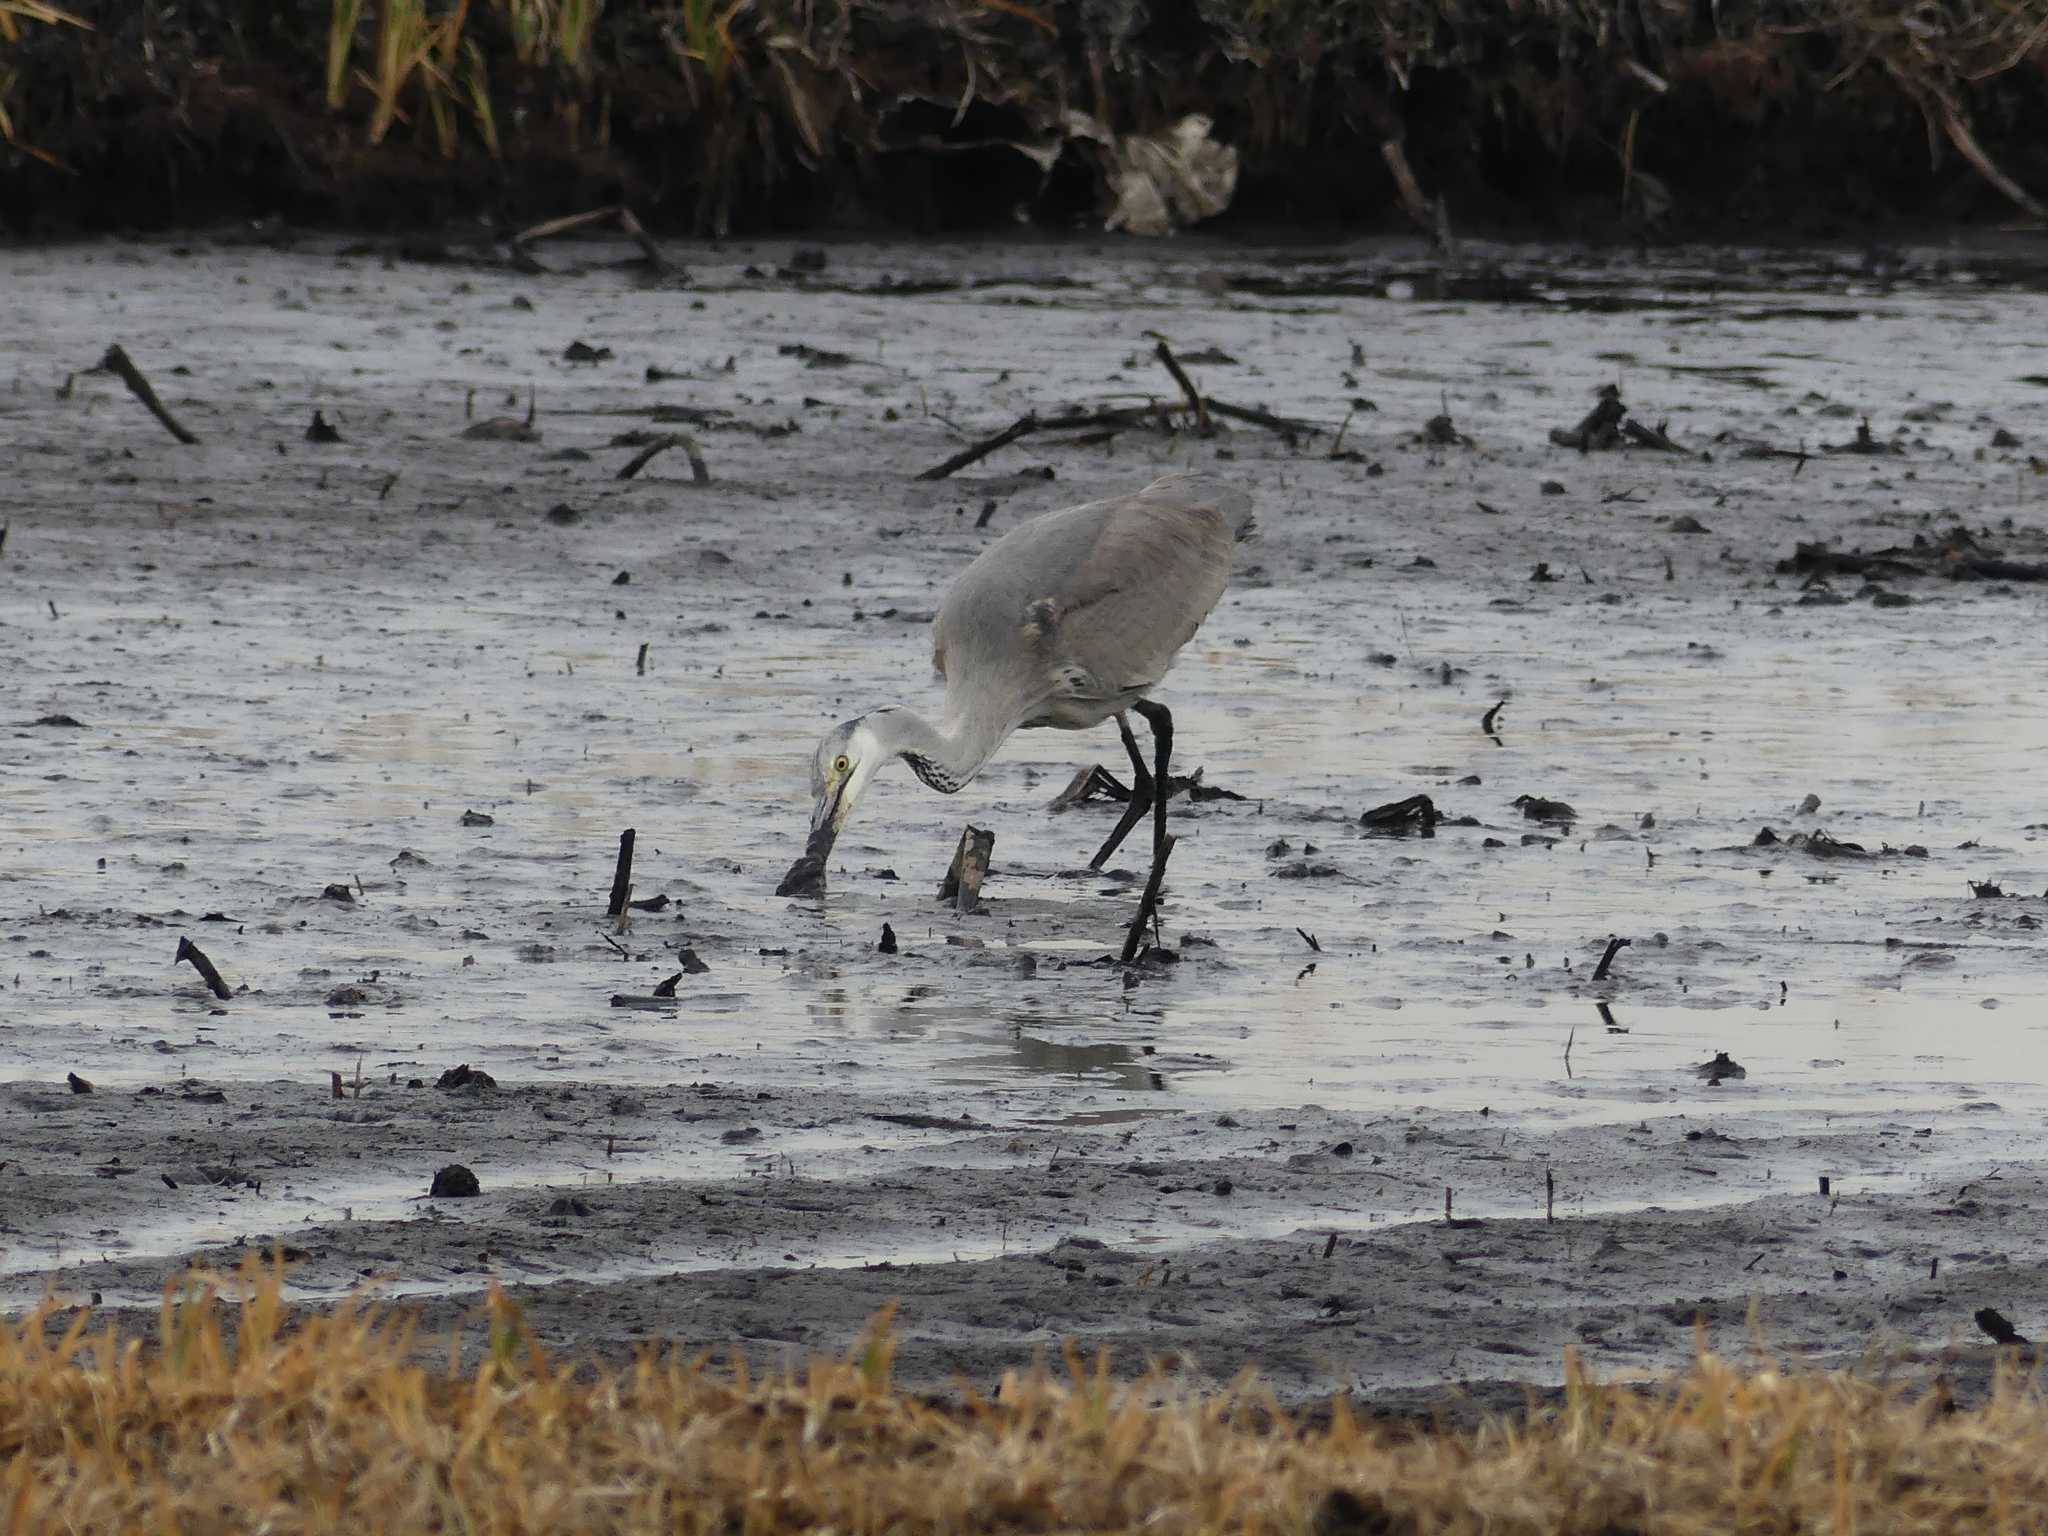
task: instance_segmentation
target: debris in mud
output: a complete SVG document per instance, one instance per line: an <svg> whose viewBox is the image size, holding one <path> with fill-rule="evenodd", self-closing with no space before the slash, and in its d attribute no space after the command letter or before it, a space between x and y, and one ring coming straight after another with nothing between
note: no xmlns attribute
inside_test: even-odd
<svg viewBox="0 0 2048 1536"><path fill-rule="evenodd" d="M488 827L495 825L494 818L487 814L478 812L471 809L465 811L459 819L459 825L466 827Z"/></svg>
<svg viewBox="0 0 2048 1536"><path fill-rule="evenodd" d="M1737 1080L1747 1078L1746 1069L1736 1062L1724 1051L1718 1051L1714 1058L1691 1069L1695 1075L1712 1087L1725 1080Z"/></svg>
<svg viewBox="0 0 2048 1536"><path fill-rule="evenodd" d="M826 888L826 861L835 842L830 824L812 830L805 851L797 858L776 888L775 894L779 896L822 896Z"/></svg>
<svg viewBox="0 0 2048 1536"><path fill-rule="evenodd" d="M1859 424L1855 437L1848 441L1837 444L1823 444L1823 452L1831 454L1882 455L1892 455L1903 451L1900 447L1876 440L1871 432L1868 418L1864 418Z"/></svg>
<svg viewBox="0 0 2048 1536"><path fill-rule="evenodd" d="M1612 964L1621 949L1632 944L1632 939L1623 937L1610 937L1603 954L1594 971L1592 978L1595 982L1607 980Z"/></svg>
<svg viewBox="0 0 2048 1536"><path fill-rule="evenodd" d="M780 344L777 348L777 355L796 358L810 369L834 369L849 366L855 362L855 358L847 353L818 348L802 342Z"/></svg>
<svg viewBox="0 0 2048 1536"><path fill-rule="evenodd" d="M879 953L893 955L899 952L897 937L891 925L885 921L883 925L881 935L876 945L876 949Z"/></svg>
<svg viewBox="0 0 2048 1536"><path fill-rule="evenodd" d="M690 464L693 483L701 485L710 483L708 464L696 439L686 432L673 432L653 436L641 450L618 471L615 478L623 481L632 479L657 456L671 448L682 447Z"/></svg>
<svg viewBox="0 0 2048 1536"><path fill-rule="evenodd" d="M546 510L545 517L548 522L557 526L574 526L584 520L581 511L567 503L558 503Z"/></svg>
<svg viewBox="0 0 2048 1536"><path fill-rule="evenodd" d="M1617 385L1608 382L1598 389L1595 405L1574 428L1552 428L1549 439L1554 445L1575 449L1580 452L1608 450L1619 446L1621 440L1619 428L1627 413Z"/></svg>
<svg viewBox="0 0 2048 1536"><path fill-rule="evenodd" d="M1874 858L1878 856L1862 844L1836 839L1820 828L1808 833L1794 832L1781 838L1770 826L1764 826L1748 846L1753 848L1782 847L1789 850L1803 851L1817 858L1859 860ZM1895 850L1886 845L1882 852L1912 857L1926 857L1926 848L1916 844Z"/></svg>
<svg viewBox="0 0 2048 1536"><path fill-rule="evenodd" d="M1578 819L1577 813L1571 805L1561 800L1523 794L1516 797L1511 803L1519 808L1526 819L1568 827Z"/></svg>
<svg viewBox="0 0 2048 1536"><path fill-rule="evenodd" d="M118 343L109 347L95 370L114 372L135 396L181 444L196 445L200 440L182 425L162 403L148 381Z"/></svg>
<svg viewBox="0 0 2048 1536"><path fill-rule="evenodd" d="M56 713L42 716L26 724L31 728L64 728L85 729L84 723L67 714Z"/></svg>
<svg viewBox="0 0 2048 1536"><path fill-rule="evenodd" d="M968 915L977 910L981 888L988 874L994 839L993 831L968 825L963 832L949 867L938 888L937 899L953 901L957 912Z"/></svg>
<svg viewBox="0 0 2048 1536"><path fill-rule="evenodd" d="M1508 700L1507 698L1501 698L1482 715L1481 730L1498 745L1503 744L1496 728L1498 719Z"/></svg>
<svg viewBox="0 0 2048 1536"><path fill-rule="evenodd" d="M1619 449L1628 444L1692 458L1692 452L1676 442L1668 433L1668 421L1661 421L1652 429L1629 416L1618 385L1610 382L1599 386L1594 407L1572 428L1552 428L1548 436L1553 445L1573 449L1581 453ZM1551 491L1552 482L1545 482L1545 494L1562 494L1562 485Z"/></svg>
<svg viewBox="0 0 2048 1536"><path fill-rule="evenodd" d="M588 1218L591 1214L591 1208L588 1203L576 1196L563 1195L555 1198L547 1208L547 1216L558 1218Z"/></svg>
<svg viewBox="0 0 2048 1536"><path fill-rule="evenodd" d="M316 408L304 434L304 440L315 444L337 444L343 441L338 431L326 420L322 411Z"/></svg>
<svg viewBox="0 0 2048 1536"><path fill-rule="evenodd" d="M1418 436L1418 440L1429 446L1472 446L1472 439L1458 431L1446 405L1440 413L1428 419Z"/></svg>
<svg viewBox="0 0 2048 1536"><path fill-rule="evenodd" d="M495 1080L488 1072L470 1067L466 1062L441 1073L435 1084L436 1089L481 1091L494 1090L498 1086Z"/></svg>
<svg viewBox="0 0 2048 1536"><path fill-rule="evenodd" d="M911 1112L891 1112L869 1111L868 1118L909 1128L964 1131L987 1131L991 1127L969 1116L951 1117Z"/></svg>
<svg viewBox="0 0 2048 1536"><path fill-rule="evenodd" d="M759 1139L763 1133L758 1127L749 1125L726 1130L720 1135L720 1142L727 1144L742 1144Z"/></svg>
<svg viewBox="0 0 2048 1536"><path fill-rule="evenodd" d="M708 973L711 968L692 947L684 947L678 951L678 962L686 975L699 975Z"/></svg>
<svg viewBox="0 0 2048 1536"><path fill-rule="evenodd" d="M1376 835L1433 837L1441 816L1428 794L1419 794L1371 808L1360 815L1359 822L1368 832Z"/></svg>
<svg viewBox="0 0 2048 1536"><path fill-rule="evenodd" d="M1659 422L1655 428L1645 427L1631 417L1623 420L1620 427L1627 438L1638 445L1654 450L1690 457L1691 452L1671 438L1668 433L1668 420Z"/></svg>
<svg viewBox="0 0 2048 1536"><path fill-rule="evenodd" d="M1969 881L1974 899L2002 899L2006 895L2001 886L1994 881L1979 882Z"/></svg>
<svg viewBox="0 0 2048 1536"><path fill-rule="evenodd" d="M452 1164L444 1167L435 1174L430 1187L429 1198L471 1198L481 1196L481 1187L476 1175L464 1165Z"/></svg>
<svg viewBox="0 0 2048 1536"><path fill-rule="evenodd" d="M524 419L506 416L493 417L471 424L458 435L469 440L515 442L538 442L541 435L535 424L536 412L536 393L530 386L527 412Z"/></svg>
<svg viewBox="0 0 2048 1536"><path fill-rule="evenodd" d="M1999 580L2031 583L2048 581L2048 562L2010 561L1982 544L1963 527L1957 526L1933 541L1917 533L1910 547L1894 547L1871 553L1835 551L1820 543L1798 543L1792 556L1777 563L1778 574L1823 577L1840 573L1874 579L1922 576L1945 576L1953 580Z"/></svg>
<svg viewBox="0 0 2048 1536"><path fill-rule="evenodd" d="M94 1093L94 1087L93 1083L74 1072L67 1072L67 1083L71 1092L75 1095L88 1095Z"/></svg>
<svg viewBox="0 0 2048 1536"><path fill-rule="evenodd" d="M349 1009L362 1007L368 1003L369 996L362 987L352 984L344 984L331 989L324 999L324 1006L330 1009Z"/></svg>
<svg viewBox="0 0 2048 1536"><path fill-rule="evenodd" d="M1215 430L1204 401L1165 338L1149 332L1157 338L1155 355L1180 388L1193 414L1196 433L1202 437L1212 436Z"/></svg>
<svg viewBox="0 0 2048 1536"><path fill-rule="evenodd" d="M1344 875L1341 870L1333 864L1298 860L1271 871L1273 878L1290 880L1340 878Z"/></svg>
<svg viewBox="0 0 2048 1536"><path fill-rule="evenodd" d="M356 898L354 892L345 884L336 882L325 885L321 893L320 899L347 905L354 905Z"/></svg>
<svg viewBox="0 0 2048 1536"><path fill-rule="evenodd" d="M668 976L655 986L651 995L656 998L665 999L674 999L677 995L677 986L685 973L679 971Z"/></svg>
<svg viewBox="0 0 2048 1536"><path fill-rule="evenodd" d="M224 1001L232 998L232 992L209 957L186 937L181 936L173 964L189 962L199 974L215 997Z"/></svg>
<svg viewBox="0 0 2048 1536"><path fill-rule="evenodd" d="M631 875L636 834L635 829L627 828L620 835L614 878L607 903L607 915L615 919L621 918L626 912L631 893Z"/></svg>
<svg viewBox="0 0 2048 1536"><path fill-rule="evenodd" d="M2001 1346L2025 1346L2032 1343L2027 1337L2019 1333L2012 1323L1997 1310L1987 1306L1976 1311L1973 1318L1980 1330Z"/></svg>
<svg viewBox="0 0 2048 1536"><path fill-rule="evenodd" d="M609 347L593 346L579 339L572 341L564 351L563 361L573 364L590 364L613 359L614 353Z"/></svg>
<svg viewBox="0 0 2048 1536"><path fill-rule="evenodd" d="M657 989L656 993L644 995L617 993L611 995L608 1005L614 1008L648 1011L669 1012L678 1006L678 1001L672 992L664 994Z"/></svg>
<svg viewBox="0 0 2048 1536"><path fill-rule="evenodd" d="M1092 141L1099 147L1109 203L1103 227L1111 232L1122 228L1138 236L1163 237L1184 226L1216 216L1227 209L1235 192L1239 166L1238 150L1211 140L1212 118L1198 113L1184 116L1161 134L1114 134L1100 120L1070 110L1062 123L1069 138Z"/></svg>
<svg viewBox="0 0 2048 1536"><path fill-rule="evenodd" d="M1686 534L1705 534L1712 531L1691 514L1682 514L1671 519L1666 525L1667 532Z"/></svg>
<svg viewBox="0 0 2048 1536"><path fill-rule="evenodd" d="M612 222L640 248L642 262L654 272L667 272L671 268L662 251L630 208L621 204L548 220L520 231L511 238L515 266L527 271L542 270L527 248L538 241L602 223Z"/></svg>

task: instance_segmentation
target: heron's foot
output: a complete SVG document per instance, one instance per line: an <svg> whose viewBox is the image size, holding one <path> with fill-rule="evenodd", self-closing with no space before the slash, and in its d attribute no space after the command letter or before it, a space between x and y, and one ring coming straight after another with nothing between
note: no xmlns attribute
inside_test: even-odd
<svg viewBox="0 0 2048 1536"><path fill-rule="evenodd" d="M1134 777L1124 811L1118 824L1090 862L1090 869L1099 871L1137 824L1152 808L1154 785L1153 777L1149 774Z"/></svg>
<svg viewBox="0 0 2048 1536"><path fill-rule="evenodd" d="M1099 763L1087 769L1078 771L1070 782L1048 805L1048 812L1059 813L1098 798L1123 803L1129 800L1132 792L1124 783Z"/></svg>

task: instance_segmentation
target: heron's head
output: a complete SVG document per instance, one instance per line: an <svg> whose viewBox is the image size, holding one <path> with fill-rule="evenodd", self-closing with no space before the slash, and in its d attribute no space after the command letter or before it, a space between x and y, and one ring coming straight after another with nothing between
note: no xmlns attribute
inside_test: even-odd
<svg viewBox="0 0 2048 1536"><path fill-rule="evenodd" d="M838 724L822 738L814 757L811 775L815 803L812 821L812 838L836 838L862 794L889 755L869 717L864 716Z"/></svg>

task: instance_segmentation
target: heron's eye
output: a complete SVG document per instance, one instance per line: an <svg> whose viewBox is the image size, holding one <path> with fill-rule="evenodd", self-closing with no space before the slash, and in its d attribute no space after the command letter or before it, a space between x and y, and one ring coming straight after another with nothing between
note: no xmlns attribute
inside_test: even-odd
<svg viewBox="0 0 2048 1536"><path fill-rule="evenodd" d="M849 759L844 755L840 755L835 759L834 766L834 772L843 773L847 771L849 767Z"/></svg>

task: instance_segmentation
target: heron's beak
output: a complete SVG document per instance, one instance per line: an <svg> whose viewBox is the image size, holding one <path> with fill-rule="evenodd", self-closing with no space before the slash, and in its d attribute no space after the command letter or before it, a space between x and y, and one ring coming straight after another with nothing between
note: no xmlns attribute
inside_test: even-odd
<svg viewBox="0 0 2048 1536"><path fill-rule="evenodd" d="M841 777L818 798L811 822L811 834L814 844L822 833L828 833L835 840L851 808L847 792L852 780L852 774Z"/></svg>
<svg viewBox="0 0 2048 1536"><path fill-rule="evenodd" d="M872 773L859 765L841 777L821 794L815 806L805 850L778 887L778 894L814 895L823 893L825 868L841 830Z"/></svg>

